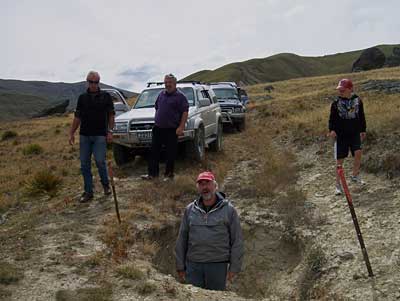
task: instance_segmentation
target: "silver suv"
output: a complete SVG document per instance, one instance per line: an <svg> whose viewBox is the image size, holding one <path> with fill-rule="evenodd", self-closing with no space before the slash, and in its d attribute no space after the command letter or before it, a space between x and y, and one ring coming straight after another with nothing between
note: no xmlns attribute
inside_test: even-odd
<svg viewBox="0 0 400 301"><path fill-rule="evenodd" d="M246 108L241 99L239 95L239 89L235 83L231 82L217 82L209 84L216 95L221 108L223 119L223 123L233 125L239 131L245 130L245 116Z"/></svg>
<svg viewBox="0 0 400 301"><path fill-rule="evenodd" d="M206 147L213 151L220 151L222 148L222 119L221 110L216 96L209 85L198 82L177 82L177 89L185 95L189 103L189 113L183 136L179 138L180 145L185 146L185 152L190 158L200 161L204 160ZM151 146L152 134L152 129L154 125L155 110L154 106L157 98L160 93L164 88L164 83L148 83L147 87L139 96L135 104L130 111L129 111L115 118L115 126L113 130L113 152L115 160L118 165L124 164L132 160L138 155L144 155L148 154Z"/></svg>

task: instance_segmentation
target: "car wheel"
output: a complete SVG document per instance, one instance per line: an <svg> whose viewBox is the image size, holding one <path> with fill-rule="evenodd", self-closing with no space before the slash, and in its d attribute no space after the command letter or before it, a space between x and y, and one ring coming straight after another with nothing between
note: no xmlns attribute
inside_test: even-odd
<svg viewBox="0 0 400 301"><path fill-rule="evenodd" d="M219 121L217 128L216 140L211 143L210 144L209 146L211 151L216 152L220 151L222 150L223 140L223 124L220 122Z"/></svg>
<svg viewBox="0 0 400 301"><path fill-rule="evenodd" d="M114 159L117 165L120 166L128 163L129 162L134 160L135 158L135 156L129 148L125 146L117 144L113 144L112 146Z"/></svg>
<svg viewBox="0 0 400 301"><path fill-rule="evenodd" d="M205 157L205 143L204 130L202 127L198 127L200 128L196 130L194 139L193 140L189 142L187 153L188 157L199 162L203 161Z"/></svg>

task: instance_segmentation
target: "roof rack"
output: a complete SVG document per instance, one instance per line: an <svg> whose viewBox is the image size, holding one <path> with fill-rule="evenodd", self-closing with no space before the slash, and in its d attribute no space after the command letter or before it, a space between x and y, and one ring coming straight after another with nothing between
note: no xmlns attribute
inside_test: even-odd
<svg viewBox="0 0 400 301"><path fill-rule="evenodd" d="M149 87L153 85L160 86L158 85L162 85L165 83L163 82L148 82L147 85L147 87Z"/></svg>
<svg viewBox="0 0 400 301"><path fill-rule="evenodd" d="M212 82L207 84L212 85L218 85L223 84L232 86L230 87L238 88L238 85L234 82Z"/></svg>
<svg viewBox="0 0 400 301"><path fill-rule="evenodd" d="M181 84L184 83L196 85L196 84L200 85L203 84L208 85L208 83L206 83L198 81L182 80L178 81L177 80L177 84ZM148 82L147 85L147 87L150 87L154 85L157 86L163 85L165 83L163 82Z"/></svg>

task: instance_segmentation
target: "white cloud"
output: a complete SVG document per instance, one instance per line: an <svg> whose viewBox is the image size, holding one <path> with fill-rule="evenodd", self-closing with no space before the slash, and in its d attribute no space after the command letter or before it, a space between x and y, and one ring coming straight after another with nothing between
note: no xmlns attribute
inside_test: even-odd
<svg viewBox="0 0 400 301"><path fill-rule="evenodd" d="M400 2L396 0L379 1L365 0L342 0L328 1L306 0L250 0L246 1L206 0L200 2L192 0L145 0L85 1L73 0L65 1L43 0L32 1L22 0L1 0L0 5L0 35L2 39L0 50L0 78L35 79L57 81L81 81L89 69L99 70L104 82L139 91L147 80L161 80L165 73L174 73L179 77L204 69L213 69L230 62L265 56L280 52L294 52L305 55L320 55L363 48L380 43L398 43L398 30L400 23L398 16Z"/></svg>

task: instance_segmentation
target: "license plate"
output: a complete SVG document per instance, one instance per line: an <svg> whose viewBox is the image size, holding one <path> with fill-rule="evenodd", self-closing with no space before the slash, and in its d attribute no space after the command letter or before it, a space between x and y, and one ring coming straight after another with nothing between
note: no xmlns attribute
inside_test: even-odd
<svg viewBox="0 0 400 301"><path fill-rule="evenodd" d="M152 132L138 132L137 135L138 139L141 140L151 140L152 138Z"/></svg>

